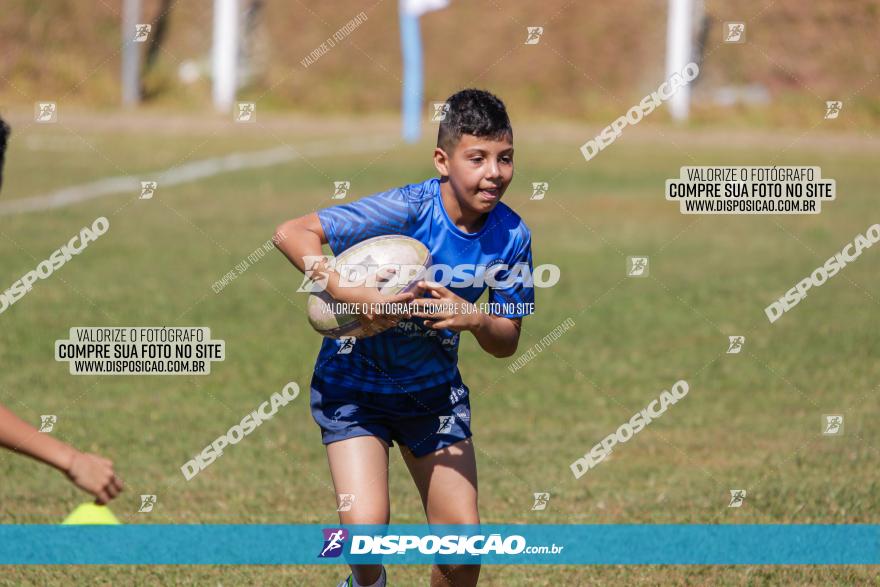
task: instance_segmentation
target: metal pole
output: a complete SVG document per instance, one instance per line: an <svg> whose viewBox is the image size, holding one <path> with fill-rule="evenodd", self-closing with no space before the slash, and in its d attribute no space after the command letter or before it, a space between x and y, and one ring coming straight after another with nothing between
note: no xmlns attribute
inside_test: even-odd
<svg viewBox="0 0 880 587"><path fill-rule="evenodd" d="M419 141L421 133L423 86L423 60L419 16L404 9L404 5L401 1L400 14L400 26L403 63L402 110L402 134L405 141L411 143Z"/></svg>
<svg viewBox="0 0 880 587"><path fill-rule="evenodd" d="M121 80L122 86L122 101L124 106L136 106L140 101L140 73L141 65L139 44L134 42L136 29L141 13L141 0L124 0L123 5L121 34L122 48Z"/></svg>

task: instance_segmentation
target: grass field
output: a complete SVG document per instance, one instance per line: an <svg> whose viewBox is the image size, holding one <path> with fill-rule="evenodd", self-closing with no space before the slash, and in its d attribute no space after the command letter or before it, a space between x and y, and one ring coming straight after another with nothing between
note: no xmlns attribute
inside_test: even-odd
<svg viewBox="0 0 880 587"><path fill-rule="evenodd" d="M577 149L596 129L517 134L516 177L504 200L522 215L532 230L535 263L556 263L563 273L559 286L538 291L536 315L526 320L520 346L523 351L569 317L575 327L514 375L506 367L512 359L492 360L465 336L459 365L470 389L479 466L482 519L491 523L878 523L879 401L880 250L870 249L772 325L762 309L878 220L876 185L877 140L836 137L833 150L819 133L727 138L644 124L586 164ZM58 414L57 437L113 458L128 487L112 508L124 523L336 523L335 500L319 432L303 395L190 482L184 480L179 466L290 380L306 390L320 340L306 322L297 272L274 251L216 295L211 285L269 238L280 221L329 205L334 180L351 180L353 198L431 176L430 143L313 159L226 174L158 190L152 200L137 200L137 194L108 196L61 209L0 217L0 289L4 289L100 215L111 219L109 232L0 316L0 400L33 423L43 414ZM217 123L180 131L156 118L122 132L84 116L74 122L41 127L15 123L2 203L114 175L142 175L205 157L356 136L395 136L395 126L258 122L251 127ZM685 216L663 198L663 184L684 165L816 165L837 182L838 197L817 216ZM206 377L73 377L52 352L71 326L116 326L208 326L225 343L228 357ZM878 572L872 567L509 567L484 567L481 585L631 584L649 585L878 584ZM1 568L1 584L333 584L347 573L341 566L305 567L175 567ZM57 523L83 498L57 472L0 452L0 523ZM585 476L575 481L568 465L680 378L690 382L690 395ZM420 523L424 518L416 491L395 449L390 472L393 523ZM427 567L392 567L391 585L426 584ZM650 256L649 278L626 278L624 261L629 254ZM844 436L821 436L821 416L845 414ZM157 494L159 503L152 514L138 514L139 494ZM532 181L550 181L546 199L529 201ZM552 493L546 512L529 511L538 490ZM727 508L731 488L748 489L743 508ZM743 353L727 355L727 335L746 336Z"/></svg>

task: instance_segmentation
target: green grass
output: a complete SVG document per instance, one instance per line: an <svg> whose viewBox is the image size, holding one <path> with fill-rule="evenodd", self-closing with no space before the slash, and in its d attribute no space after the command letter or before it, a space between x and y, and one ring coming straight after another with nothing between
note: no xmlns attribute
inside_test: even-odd
<svg viewBox="0 0 880 587"><path fill-rule="evenodd" d="M873 153L857 149L813 150L712 146L669 148L623 139L586 164L574 143L531 142L521 133L517 143L517 175L505 198L532 228L535 263L558 263L563 275L558 287L538 291L536 316L526 319L520 349L524 351L569 316L576 326L514 375L465 336L460 367L470 388L479 465L481 517L489 523L878 523L878 402L877 320L880 252L872 248L771 326L763 308L877 220ZM0 316L0 400L33 423L43 414L58 414L57 437L114 459L129 489L112 507L124 523L336 523L335 500L320 436L303 395L189 483L178 470L186 460L290 380L306 389L320 340L305 320L298 273L273 252L217 295L210 286L270 237L278 222L330 204L333 179L350 179L356 197L431 176L430 145L425 143L381 153L324 157L159 189L153 201L114 195L54 211L2 217L0 227L0 290L8 286L99 215L110 217L110 231ZM207 156L303 142L305 134L262 128L263 132L117 133L22 125L15 130L3 199L26 197L110 175L143 173ZM663 197L663 182L683 165L820 164L825 176L837 179L838 198L815 217L684 216ZM54 342L75 326L210 326L213 337L226 340L227 357L208 377L76 377L53 359ZM622 584L863 584L877 580L870 567L484 567L482 585ZM343 567L175 567L3 568L0 584L336 584ZM57 523L84 497L56 472L6 452L0 454L0 523ZM578 481L568 464L682 377L690 382L690 395ZM391 453L392 522L420 523L421 503L398 453ZM90 144L58 154L25 149L25 137L39 133L69 137L72 131L88 134ZM394 585L425 584L427 568L395 566L390 576ZM822 413L845 414L845 435L831 438L818 434ZM650 278L626 279L626 255L650 255ZM155 513L137 514L140 493L158 494ZM727 335L746 335L744 353L726 356ZM743 509L726 508L730 488L749 490ZM552 183L544 201L529 201L532 180ZM553 494L546 512L529 511L536 490Z"/></svg>

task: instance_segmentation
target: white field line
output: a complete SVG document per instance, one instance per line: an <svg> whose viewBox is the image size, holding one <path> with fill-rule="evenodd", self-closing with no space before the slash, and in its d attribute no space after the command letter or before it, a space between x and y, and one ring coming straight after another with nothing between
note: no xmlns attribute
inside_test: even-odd
<svg viewBox="0 0 880 587"><path fill-rule="evenodd" d="M188 163L157 172L146 172L137 177L132 175L109 177L88 183L61 189L45 195L14 200L0 201L0 216L58 208L108 195L127 194L136 199L141 192L140 181L156 181L159 189L234 171L272 166L300 159L340 154L346 154L387 150L397 142L389 138L376 137L371 139L355 139L347 141L319 141L303 145L297 149L286 146L248 153L237 153Z"/></svg>

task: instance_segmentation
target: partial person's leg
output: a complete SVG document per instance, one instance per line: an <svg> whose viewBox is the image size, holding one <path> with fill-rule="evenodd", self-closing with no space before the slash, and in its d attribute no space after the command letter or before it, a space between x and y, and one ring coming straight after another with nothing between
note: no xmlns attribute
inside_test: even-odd
<svg viewBox="0 0 880 587"><path fill-rule="evenodd" d="M354 524L389 524L390 510L388 488L388 471L389 447L383 440L375 436L359 436L327 444L327 451L331 474L338 500L338 494L353 494L354 498L350 510L339 512L340 522L345 525ZM382 565L351 565L352 574L359 585L372 585L380 578Z"/></svg>
<svg viewBox="0 0 880 587"><path fill-rule="evenodd" d="M429 524L479 524L476 460L473 445L473 439L469 438L422 457L415 457L409 449L401 444L400 450L420 494ZM469 587L477 584L480 571L480 565L434 565L432 569L431 587Z"/></svg>

